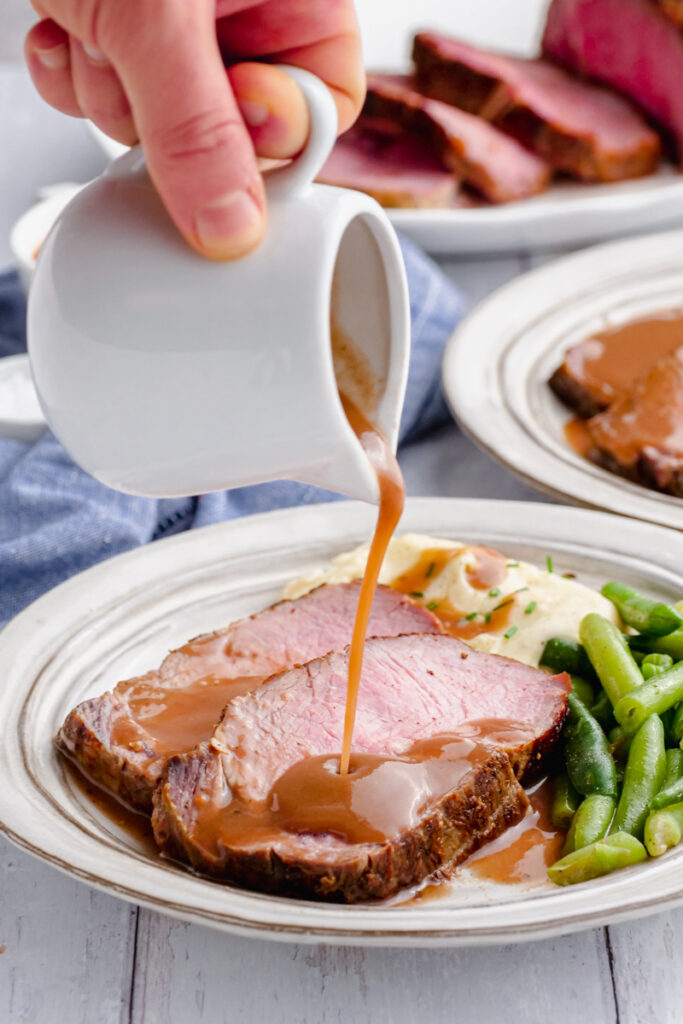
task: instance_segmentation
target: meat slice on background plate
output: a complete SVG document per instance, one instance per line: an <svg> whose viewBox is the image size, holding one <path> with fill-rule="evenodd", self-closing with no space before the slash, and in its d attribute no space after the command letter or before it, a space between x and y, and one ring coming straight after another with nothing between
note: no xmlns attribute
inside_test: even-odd
<svg viewBox="0 0 683 1024"><path fill-rule="evenodd" d="M563 362L554 372L549 381L550 386L561 400L583 418L591 417L604 410L633 387L634 382L652 369L658 359L673 352L683 344L683 320L679 311L669 314L665 314L600 332L568 349Z"/></svg>
<svg viewBox="0 0 683 1024"><path fill-rule="evenodd" d="M549 9L543 40L543 51L550 58L576 72L607 83L630 97L665 129L675 145L679 158L683 160L683 4L678 0L554 0Z"/></svg>
<svg viewBox="0 0 683 1024"><path fill-rule="evenodd" d="M631 389L611 404L609 408L586 422L593 446L587 453L591 460L623 476L664 492L683 498L683 345L676 351L659 359L651 369L634 383Z"/></svg>
<svg viewBox="0 0 683 1024"><path fill-rule="evenodd" d="M424 32L415 36L413 52L417 87L422 93L483 117L514 137L557 169L585 181L615 181L649 174L656 168L660 154L660 139L629 101L602 87L576 80L561 69L543 60L526 60L486 52L468 44L436 33Z"/></svg>
<svg viewBox="0 0 683 1024"><path fill-rule="evenodd" d="M367 76L367 94L364 109L365 117L385 119L404 129L413 136L424 141L447 168L493 203L503 203L528 197L544 190L549 182L551 169L548 163L484 120L443 102L422 96L409 76L373 74Z"/></svg>
<svg viewBox="0 0 683 1024"><path fill-rule="evenodd" d="M214 633L203 635L168 655L159 669L118 684L113 691L82 703L68 715L57 737L58 747L100 785L137 809L151 814L153 791L167 757L190 750L203 740L209 739L229 698L255 689L274 673L344 647L350 640L357 605L360 582L322 586L299 599L284 601ZM368 636L443 631L441 624L427 609L389 587L379 586L374 600L368 630Z"/></svg>
<svg viewBox="0 0 683 1024"><path fill-rule="evenodd" d="M376 755L399 760L420 745L459 735L471 755L460 760L454 776L445 775L430 797L415 798L409 811L380 838L362 840L301 821L298 826L265 827L257 832L235 830L235 809L281 807L280 786L310 758L336 758L341 750L348 669L348 648L274 676L259 690L229 702L211 741L189 754L169 760L155 793L154 832L161 849L205 872L262 890L348 901L387 897L405 886L418 883L438 869L451 868L523 815L527 799L517 780L530 776L556 741L567 714L568 676L554 676L499 656L480 653L454 637L442 634L377 638L367 641L359 696L352 759Z"/></svg>
<svg viewBox="0 0 683 1024"><path fill-rule="evenodd" d="M367 193L387 208L423 208L459 206L459 179L446 167L432 148L422 139L406 135L389 122L362 118L353 127L338 139L330 155L318 175L317 180L324 184L354 189Z"/></svg>

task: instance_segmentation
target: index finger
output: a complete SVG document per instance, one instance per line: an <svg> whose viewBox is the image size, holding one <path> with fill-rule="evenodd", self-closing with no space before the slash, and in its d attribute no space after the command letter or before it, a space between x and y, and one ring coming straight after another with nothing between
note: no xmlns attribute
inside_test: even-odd
<svg viewBox="0 0 683 1024"><path fill-rule="evenodd" d="M226 76L215 33L215 8L211 0L172 0L165 5L163 19L151 18L148 3L126 4L108 24L98 44L116 67L129 99L152 179L177 226L192 245L209 258L230 259L243 255L259 243L265 228L265 197L253 147Z"/></svg>

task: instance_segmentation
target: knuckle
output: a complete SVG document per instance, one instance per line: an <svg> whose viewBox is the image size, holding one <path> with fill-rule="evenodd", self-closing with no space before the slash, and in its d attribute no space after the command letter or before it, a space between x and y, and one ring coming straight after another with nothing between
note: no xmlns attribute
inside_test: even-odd
<svg viewBox="0 0 683 1024"><path fill-rule="evenodd" d="M183 162L204 156L219 156L223 153L234 155L235 151L242 147L244 130L241 121L236 117L226 117L222 111L202 111L175 123L159 132L155 132L150 140L162 159L171 164Z"/></svg>
<svg viewBox="0 0 683 1024"><path fill-rule="evenodd" d="M131 108L123 89L114 87L103 91L89 92L86 97L81 97L81 106L89 119L105 129L109 125L131 121Z"/></svg>

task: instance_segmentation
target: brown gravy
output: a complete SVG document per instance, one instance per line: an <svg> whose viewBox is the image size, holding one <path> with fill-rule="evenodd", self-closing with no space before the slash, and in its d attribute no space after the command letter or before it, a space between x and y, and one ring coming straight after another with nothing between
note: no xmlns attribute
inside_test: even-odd
<svg viewBox="0 0 683 1024"><path fill-rule="evenodd" d="M653 317L636 320L624 325L602 331L569 350L565 356L566 365L577 375L596 398L608 404L618 396L631 388L635 379L648 372L657 360L670 353L683 344L683 310L672 310Z"/></svg>
<svg viewBox="0 0 683 1024"><path fill-rule="evenodd" d="M556 830L551 822L552 789L551 780L545 779L528 792L530 807L522 821L508 829L499 837L483 847L469 858L466 864L478 877L500 883L540 882L546 880L548 867L560 858L566 835L563 831Z"/></svg>
<svg viewBox="0 0 683 1024"><path fill-rule="evenodd" d="M465 776L490 757L491 748L475 739L456 736L440 736L417 742L404 755L396 756L352 753L348 772L340 773L338 755L324 755L305 759L294 764L278 778L265 801L257 803L234 799L220 786L198 809L195 836L204 850L214 854L224 847L257 846L281 840L292 834L323 838L331 836L345 843L374 843L396 838L418 823L421 812L458 786Z"/></svg>
<svg viewBox="0 0 683 1024"><path fill-rule="evenodd" d="M428 603L428 607L441 621L449 632L460 639L469 640L483 633L499 631L507 626L514 603L513 595L508 595L487 616L481 615L472 618L466 611L455 608L445 597ZM439 575L450 561L462 553L465 548L450 549L434 548L424 551L410 569L391 581L391 586L417 600L423 599L425 591L433 578ZM473 544L468 549L474 557L473 563L467 566L466 573L469 584L476 589L487 590L498 586L505 578L507 570L507 559L499 553Z"/></svg>
<svg viewBox="0 0 683 1024"><path fill-rule="evenodd" d="M380 493L380 502L377 522L370 548L360 592L350 649L347 699L345 713L343 742L340 763L341 775L348 772L365 640L372 603L380 571L387 548L402 513L405 499L405 489L401 472L396 459L387 442L348 398L340 394L346 416L358 438L372 467L377 475Z"/></svg>
<svg viewBox="0 0 683 1024"><path fill-rule="evenodd" d="M187 685L164 687L157 676L141 676L119 684L116 693L126 696L133 720L123 717L113 723L111 736L114 743L132 747L139 738L136 725L144 729L146 742L152 739L156 756L163 757L186 752L211 736L225 705L230 699L255 689L263 680L262 676L225 676L225 635L211 634L192 641L176 652L188 661L183 667L184 676L192 675Z"/></svg>
<svg viewBox="0 0 683 1024"><path fill-rule="evenodd" d="M146 815L135 811L128 805L121 802L109 791L102 788L85 774L80 765L76 764L66 757L62 752L62 764L72 786L80 793L105 817L121 830L142 845L148 855L158 856L159 852L154 838L151 821Z"/></svg>
<svg viewBox="0 0 683 1024"><path fill-rule="evenodd" d="M600 449L606 450L623 466L633 465L645 449L653 449L679 459L683 453L683 345L677 351L661 358L646 375L635 382L629 392L616 400L606 411L593 418L588 425L593 442Z"/></svg>
<svg viewBox="0 0 683 1024"><path fill-rule="evenodd" d="M565 439L570 447L582 457L586 457L594 446L594 442L585 421L578 417L574 417L565 424L564 431Z"/></svg>

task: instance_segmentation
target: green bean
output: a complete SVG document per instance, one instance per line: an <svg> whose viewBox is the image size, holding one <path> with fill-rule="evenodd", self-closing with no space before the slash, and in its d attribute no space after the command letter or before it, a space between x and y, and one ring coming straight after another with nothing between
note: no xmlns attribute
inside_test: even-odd
<svg viewBox="0 0 683 1024"><path fill-rule="evenodd" d="M679 663L669 670L649 680L623 696L615 706L615 717L627 733L633 734L650 715L662 713L683 700L683 663Z"/></svg>
<svg viewBox="0 0 683 1024"><path fill-rule="evenodd" d="M677 845L683 836L683 803L678 803L656 811L650 814L645 824L645 842L647 850L652 857L660 856L668 849Z"/></svg>
<svg viewBox="0 0 683 1024"><path fill-rule="evenodd" d="M584 617L580 624L579 632L582 643L613 706L626 694L642 683L642 676L626 644L624 637L613 623L596 613L590 613Z"/></svg>
<svg viewBox="0 0 683 1024"><path fill-rule="evenodd" d="M630 648L637 649L650 653L658 653L667 654L673 658L674 663L678 662L683 660L683 630L678 630L668 636L657 639L648 638L640 635L634 636L629 636L627 642Z"/></svg>
<svg viewBox="0 0 683 1024"><path fill-rule="evenodd" d="M561 885L576 884L611 872L624 867L647 859L647 853L644 846L629 833L618 832L606 836L594 843L568 854L549 868L548 877L556 884Z"/></svg>
<svg viewBox="0 0 683 1024"><path fill-rule="evenodd" d="M590 681L597 681L595 671L585 651L581 645L574 641L559 637L548 639L545 645L539 664L556 672L566 672L570 674L579 676Z"/></svg>
<svg viewBox="0 0 683 1024"><path fill-rule="evenodd" d="M668 749L665 753L665 774L662 786L662 790L667 788L679 780L683 775L683 751L676 749Z"/></svg>
<svg viewBox="0 0 683 1024"><path fill-rule="evenodd" d="M673 743L681 743L683 740L683 702L675 708L670 728L670 732Z"/></svg>
<svg viewBox="0 0 683 1024"><path fill-rule="evenodd" d="M613 707L611 701L602 687L595 702L589 709L594 718L599 722L604 731L608 731L614 723Z"/></svg>
<svg viewBox="0 0 683 1024"><path fill-rule="evenodd" d="M594 692L592 684L579 676L573 675L571 677L572 692L588 707L591 707L594 702Z"/></svg>
<svg viewBox="0 0 683 1024"><path fill-rule="evenodd" d="M565 756L567 773L576 790L583 795L599 794L616 798L617 794L616 770L604 732L588 710L574 694L570 693L568 698L570 710L569 722L566 728Z"/></svg>
<svg viewBox="0 0 683 1024"><path fill-rule="evenodd" d="M660 789L651 802L650 807L651 810L656 810L670 805L679 803L683 801L683 778L679 778L668 786Z"/></svg>
<svg viewBox="0 0 683 1024"><path fill-rule="evenodd" d="M594 794L585 798L574 815L563 852L564 855L592 844L603 837L607 832L615 812L616 802L613 797Z"/></svg>
<svg viewBox="0 0 683 1024"><path fill-rule="evenodd" d="M575 813L581 801L581 797L574 788L567 775L564 771L553 780L553 800L551 812L552 823L555 828L566 831L570 826Z"/></svg>
<svg viewBox="0 0 683 1024"><path fill-rule="evenodd" d="M609 582L602 587L602 594L614 603L623 622L647 636L660 637L668 635L683 626L683 618L674 608L666 604L654 601L623 584L616 582Z"/></svg>
<svg viewBox="0 0 683 1024"><path fill-rule="evenodd" d="M644 825L653 799L660 789L663 781L666 768L664 738L664 730L660 717L653 715L645 721L633 738L626 765L622 790L614 819L613 827L615 831L624 831L642 839Z"/></svg>
<svg viewBox="0 0 683 1024"><path fill-rule="evenodd" d="M626 761L632 738L627 735L621 726L615 725L610 731L608 735L608 739L612 756L620 761Z"/></svg>
<svg viewBox="0 0 683 1024"><path fill-rule="evenodd" d="M670 655L654 653L645 656L640 664L641 672L645 681L670 669L674 663Z"/></svg>

